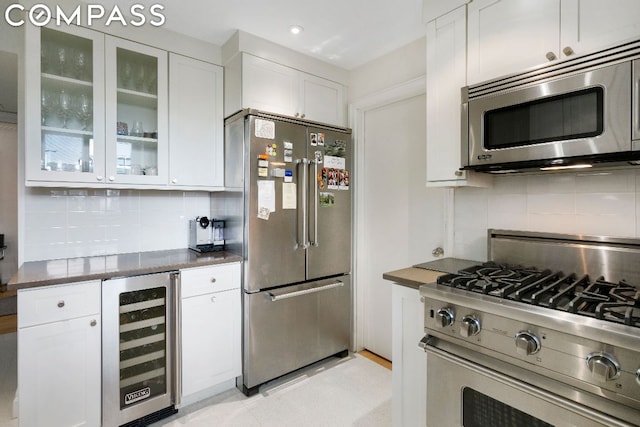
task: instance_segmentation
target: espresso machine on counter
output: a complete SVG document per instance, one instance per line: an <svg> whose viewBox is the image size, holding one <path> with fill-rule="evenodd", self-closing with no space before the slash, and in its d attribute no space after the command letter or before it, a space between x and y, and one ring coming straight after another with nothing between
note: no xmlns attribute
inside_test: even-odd
<svg viewBox="0 0 640 427"><path fill-rule="evenodd" d="M225 224L224 220L213 219L203 216L189 221L190 233L190 239L189 248L195 251L203 253L208 252L223 251L225 242L224 237L224 230Z"/></svg>

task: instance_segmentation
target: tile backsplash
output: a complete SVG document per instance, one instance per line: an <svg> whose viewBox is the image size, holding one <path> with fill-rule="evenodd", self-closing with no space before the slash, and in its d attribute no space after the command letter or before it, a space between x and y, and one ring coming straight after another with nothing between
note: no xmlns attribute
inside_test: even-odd
<svg viewBox="0 0 640 427"><path fill-rule="evenodd" d="M188 221L200 215L208 215L211 209L209 192L155 191L145 190L58 189L36 188L26 188L25 217L24 261L28 261L171 249L188 247L189 239Z"/></svg>
<svg viewBox="0 0 640 427"><path fill-rule="evenodd" d="M487 229L491 228L626 237L640 237L640 171L625 168L624 170L589 172L495 177L493 186L489 188L460 188L455 190L454 237L454 256L477 260L487 260Z"/></svg>

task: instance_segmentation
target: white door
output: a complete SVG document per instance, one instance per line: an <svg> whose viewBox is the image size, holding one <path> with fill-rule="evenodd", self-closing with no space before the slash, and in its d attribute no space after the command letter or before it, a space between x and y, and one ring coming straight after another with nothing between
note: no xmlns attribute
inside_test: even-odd
<svg viewBox="0 0 640 427"><path fill-rule="evenodd" d="M426 102L424 94L365 112L364 123L364 151L357 154L363 157L364 200L358 210L364 223L358 238L358 262L365 265L359 266L358 286L364 286L363 344L365 348L390 360L392 356L391 305L391 282L382 279L383 273L433 259L431 251L444 242L443 208L444 188L425 188L425 140L426 136L425 115Z"/></svg>

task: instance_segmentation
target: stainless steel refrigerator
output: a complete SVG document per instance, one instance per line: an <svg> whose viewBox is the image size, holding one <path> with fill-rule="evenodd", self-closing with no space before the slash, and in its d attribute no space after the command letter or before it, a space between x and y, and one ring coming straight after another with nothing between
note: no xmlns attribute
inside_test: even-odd
<svg viewBox="0 0 640 427"><path fill-rule="evenodd" d="M225 120L225 216L226 221L225 237L228 248L244 254L243 291L243 375L237 386L247 395L254 394L263 383L330 356L348 354L352 328L351 245L352 215L352 143L350 130L252 110L244 110Z"/></svg>

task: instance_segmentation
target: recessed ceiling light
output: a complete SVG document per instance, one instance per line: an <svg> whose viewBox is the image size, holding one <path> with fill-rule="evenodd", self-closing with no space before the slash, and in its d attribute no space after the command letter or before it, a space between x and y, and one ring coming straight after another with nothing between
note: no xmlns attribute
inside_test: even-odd
<svg viewBox="0 0 640 427"><path fill-rule="evenodd" d="M301 33L304 29L302 26L298 25L293 25L289 27L289 30L292 34L297 35Z"/></svg>

